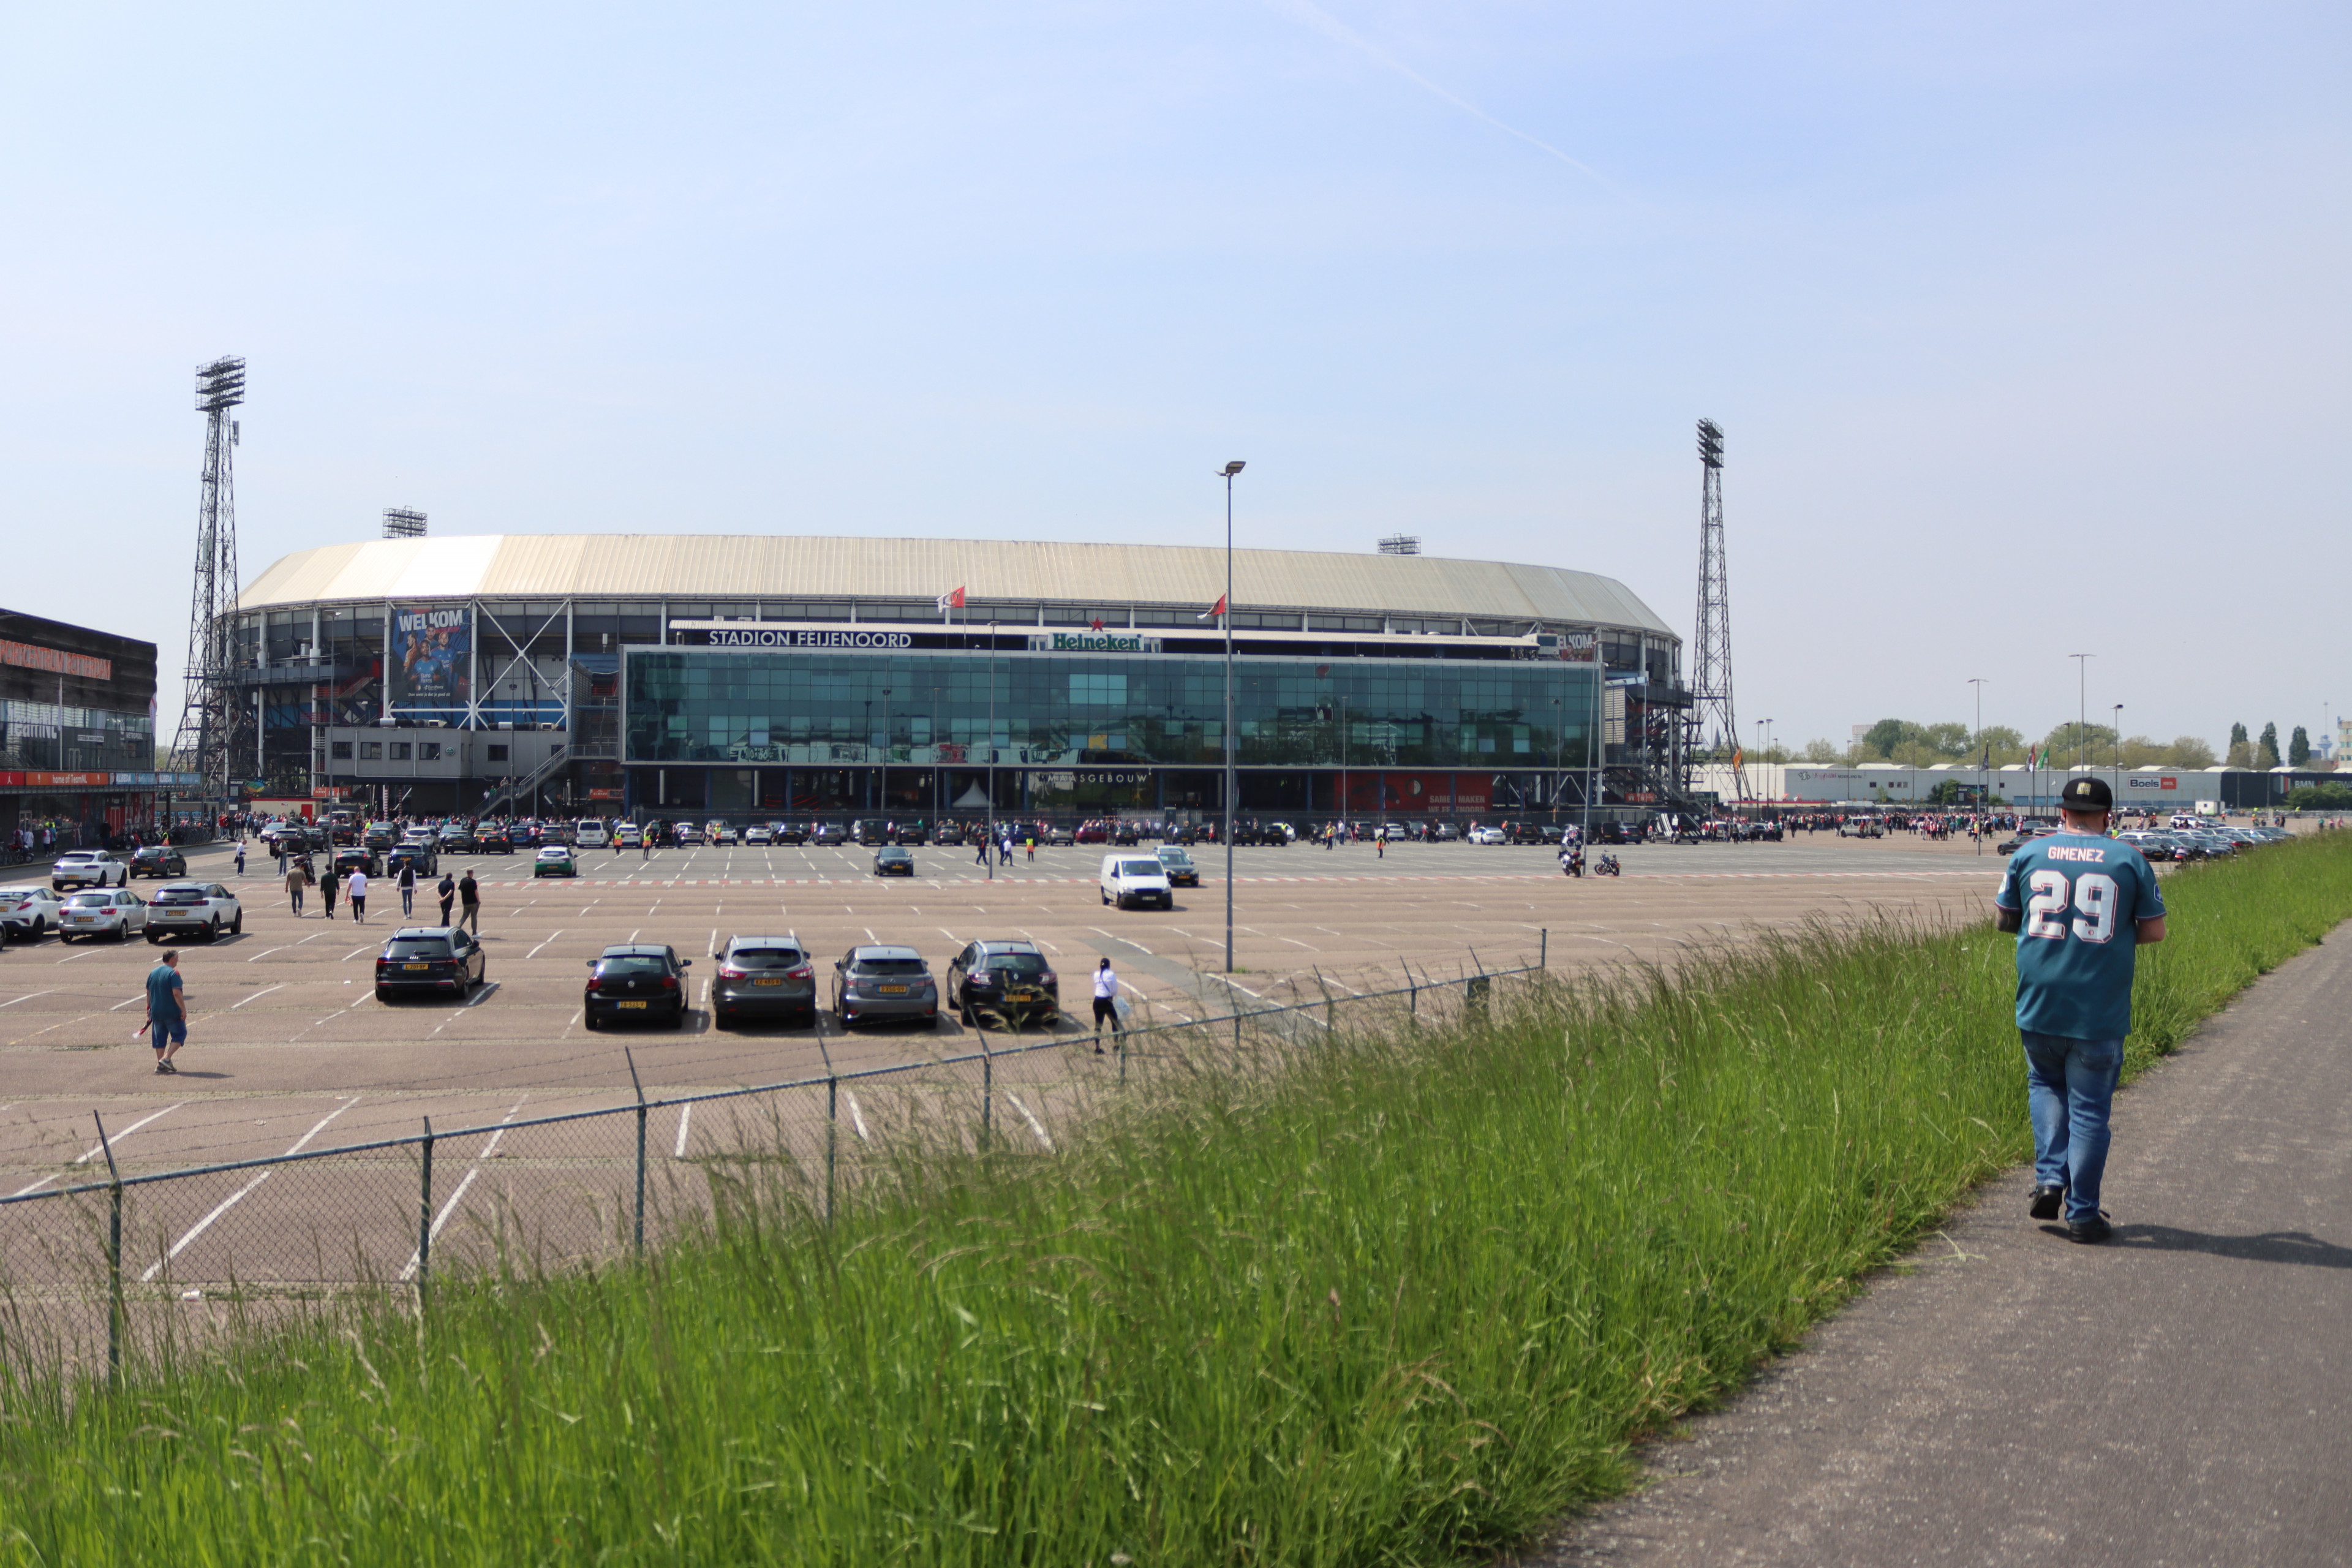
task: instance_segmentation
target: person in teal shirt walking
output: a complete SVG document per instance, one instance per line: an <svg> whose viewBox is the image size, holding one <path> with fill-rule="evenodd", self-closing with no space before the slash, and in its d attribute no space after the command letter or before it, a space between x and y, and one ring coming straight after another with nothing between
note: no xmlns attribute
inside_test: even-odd
<svg viewBox="0 0 2352 1568"><path fill-rule="evenodd" d="M185 1042L188 996L177 969L180 954L175 952L166 952L146 976L145 986L148 1004L148 1026L156 1054L156 1074L175 1075L177 1070L172 1059Z"/></svg>
<svg viewBox="0 0 2352 1568"><path fill-rule="evenodd" d="M2102 780L2084 775L2068 782L2060 795L2063 827L2013 853L1995 900L1999 930L2017 933L2016 1020L2026 1057L2029 1110L2034 1134L2036 1188L2028 1213L2037 1220L2066 1219L2069 1238L2084 1244L2106 1240L2114 1232L2099 1199L2110 1138L2108 1121L2131 1025L2131 998L2137 947L2164 941L2166 910L2152 867L2134 847L2105 836L2113 793Z"/></svg>

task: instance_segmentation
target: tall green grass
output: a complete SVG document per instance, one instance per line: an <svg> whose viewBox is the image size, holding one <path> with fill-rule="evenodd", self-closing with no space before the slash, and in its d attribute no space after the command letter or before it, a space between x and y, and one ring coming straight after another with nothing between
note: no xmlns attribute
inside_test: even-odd
<svg viewBox="0 0 2352 1568"><path fill-rule="evenodd" d="M909 1183L876 1183L828 1236L782 1192L735 1191L710 1235L604 1278L509 1279L439 1289L429 1315L308 1328L241 1353L152 1372L119 1396L10 1386L0 1436L0 1558L18 1563L1394 1563L1456 1561L1517 1539L1628 1480L1633 1438L1729 1390L1928 1227L1969 1184L2027 1152L2008 938L1878 926L1808 929L1706 954L1635 986L1546 990L1483 1027L1403 1042L1343 1041L1277 1075L1192 1082L1103 1118L1058 1157L940 1157ZM2168 1049L2244 984L2352 913L2352 835L2172 878L2173 940L2143 956L2140 1053Z"/></svg>

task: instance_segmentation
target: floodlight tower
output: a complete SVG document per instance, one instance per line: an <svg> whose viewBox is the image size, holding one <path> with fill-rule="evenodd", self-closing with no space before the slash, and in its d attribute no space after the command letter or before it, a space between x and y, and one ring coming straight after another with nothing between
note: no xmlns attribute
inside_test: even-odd
<svg viewBox="0 0 2352 1568"><path fill-rule="evenodd" d="M1688 759L1695 759L1698 747L1709 746L1718 754L1737 758L1739 752L1733 693L1721 482L1724 436L1713 420L1702 419L1697 424L1698 452L1702 461L1701 563L1694 638ZM1745 797L1744 770L1735 763L1733 783L1736 795Z"/></svg>
<svg viewBox="0 0 2352 1568"><path fill-rule="evenodd" d="M174 767L198 773L203 795L222 804L229 798L234 760L247 753L236 744L245 714L235 686L235 612L238 586L233 488L233 454L240 429L229 412L245 401L246 360L225 356L197 370L195 408L207 416L206 454L203 471L183 710L174 747Z"/></svg>

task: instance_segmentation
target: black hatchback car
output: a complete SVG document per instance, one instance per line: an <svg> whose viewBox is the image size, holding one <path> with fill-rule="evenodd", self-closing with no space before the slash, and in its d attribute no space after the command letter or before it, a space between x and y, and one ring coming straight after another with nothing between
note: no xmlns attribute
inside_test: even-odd
<svg viewBox="0 0 2352 1568"><path fill-rule="evenodd" d="M486 959L480 943L460 928L404 928L394 931L374 963L374 992L379 1002L407 994L451 995L462 1001L486 979Z"/></svg>
<svg viewBox="0 0 2352 1568"><path fill-rule="evenodd" d="M915 873L915 861L910 852L903 847L886 846L877 850L873 858L872 873L877 877L889 876L902 876L911 878Z"/></svg>
<svg viewBox="0 0 2352 1568"><path fill-rule="evenodd" d="M138 848L131 857L126 877L132 879L146 876L161 878L184 878L187 875L185 859L177 848L166 846L152 846Z"/></svg>
<svg viewBox="0 0 2352 1568"><path fill-rule="evenodd" d="M1041 1022L1050 1025L1059 1015L1058 979L1034 942L1002 940L972 942L950 963L946 977L948 1001L965 1026L977 1027L984 1017L1013 1023Z"/></svg>
<svg viewBox="0 0 2352 1568"><path fill-rule="evenodd" d="M587 962L591 973L583 994L583 1022L590 1030L616 1020L643 1021L666 1020L672 1028L682 1027L688 1011L684 973L691 962L679 959L674 948L656 944L621 944L606 948L598 958Z"/></svg>

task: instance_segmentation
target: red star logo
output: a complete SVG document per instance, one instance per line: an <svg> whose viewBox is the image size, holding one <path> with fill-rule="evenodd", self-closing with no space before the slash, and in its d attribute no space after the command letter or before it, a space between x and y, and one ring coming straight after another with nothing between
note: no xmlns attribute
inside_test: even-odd
<svg viewBox="0 0 2352 1568"><path fill-rule="evenodd" d="M1098 617L1091 621L1091 629L1097 632L1105 630L1105 623Z"/></svg>

